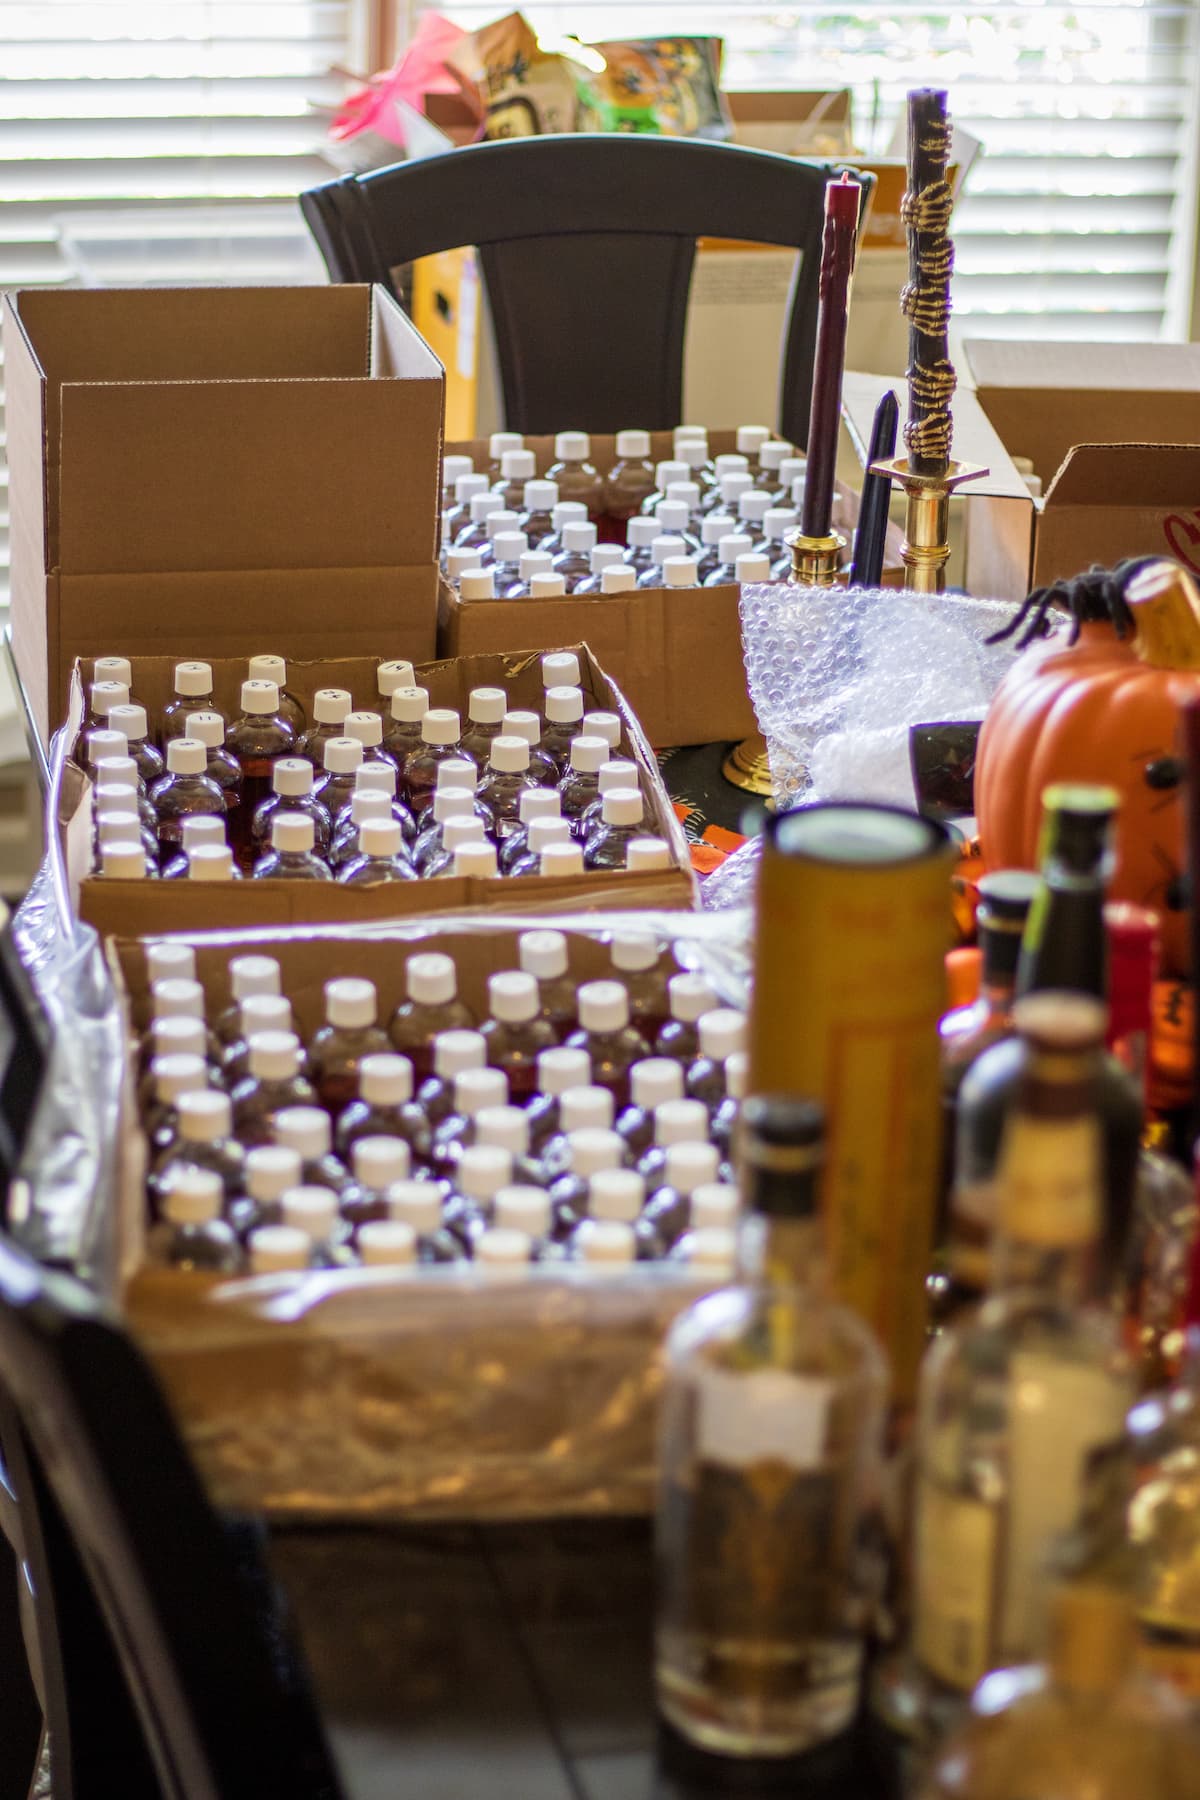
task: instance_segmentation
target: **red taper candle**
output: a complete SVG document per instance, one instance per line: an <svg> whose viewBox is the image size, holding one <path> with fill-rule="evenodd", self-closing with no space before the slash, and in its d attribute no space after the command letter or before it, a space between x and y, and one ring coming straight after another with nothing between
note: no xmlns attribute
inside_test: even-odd
<svg viewBox="0 0 1200 1800"><path fill-rule="evenodd" d="M850 282L853 268L862 185L845 173L826 187L824 228L819 285L819 298L801 531L808 537L827 537L831 529L834 482L837 456Z"/></svg>

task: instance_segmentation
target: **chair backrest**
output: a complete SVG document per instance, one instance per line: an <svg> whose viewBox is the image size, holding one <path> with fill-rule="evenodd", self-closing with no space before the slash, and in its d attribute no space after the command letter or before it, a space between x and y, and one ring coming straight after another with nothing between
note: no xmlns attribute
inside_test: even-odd
<svg viewBox="0 0 1200 1800"><path fill-rule="evenodd" d="M302 1684L287 1680L251 1586L239 1573L225 1528L209 1502L154 1377L121 1325L87 1289L71 1278L53 1274L0 1241L0 1388L7 1402L0 1424L19 1509L32 1516L33 1574L51 1593L71 1724L81 1641L106 1636L110 1658L115 1651L145 1739L142 1766L131 1765L129 1782L106 1790L136 1795L148 1791L138 1780L151 1765L162 1794L182 1800L257 1800L274 1793L292 1800L340 1800L341 1792L314 1706ZM106 1670L98 1692L112 1688L112 1670Z"/></svg>
<svg viewBox="0 0 1200 1800"><path fill-rule="evenodd" d="M301 195L301 207L335 281L393 281L393 270L418 258L465 245L476 245L491 307L508 426L532 434L571 425L602 433L633 424L663 430L681 422L685 322L697 238L708 237L792 247L800 252L782 364L778 426L800 447L807 442L825 186L838 169L776 154L698 140L615 134L565 134L487 143L325 184ZM862 172L864 212L875 177Z"/></svg>

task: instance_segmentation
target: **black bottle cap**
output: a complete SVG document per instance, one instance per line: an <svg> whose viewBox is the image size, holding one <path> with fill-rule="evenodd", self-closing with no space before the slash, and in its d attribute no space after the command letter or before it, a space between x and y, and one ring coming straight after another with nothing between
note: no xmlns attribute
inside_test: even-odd
<svg viewBox="0 0 1200 1800"><path fill-rule="evenodd" d="M1047 787L1043 794L1044 816L1040 857L1044 874L1051 877L1056 867L1077 875L1097 875L1106 880L1111 872L1113 831L1121 797L1116 789L1093 783L1058 783Z"/></svg>
<svg viewBox="0 0 1200 1800"><path fill-rule="evenodd" d="M739 1151L747 1190L747 1204L754 1210L775 1216L810 1217L817 1209L816 1177L824 1158L824 1110L818 1102L802 1097L784 1094L752 1095L742 1104Z"/></svg>
<svg viewBox="0 0 1200 1800"><path fill-rule="evenodd" d="M978 924L983 928L1020 931L1041 881L1036 872L1017 869L992 871L978 881L979 905L977 911Z"/></svg>

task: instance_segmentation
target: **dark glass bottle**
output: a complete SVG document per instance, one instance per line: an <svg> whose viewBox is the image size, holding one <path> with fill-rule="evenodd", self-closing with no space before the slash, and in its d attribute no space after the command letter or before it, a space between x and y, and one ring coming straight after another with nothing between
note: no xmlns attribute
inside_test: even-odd
<svg viewBox="0 0 1200 1800"><path fill-rule="evenodd" d="M423 1081L432 1071L433 1044L439 1033L473 1029L475 1020L470 1008L458 997L456 967L452 958L438 953L420 953L409 958L406 967L406 999L396 1008L389 1026L389 1035L393 1048L410 1057L416 1079Z"/></svg>
<svg viewBox="0 0 1200 1800"><path fill-rule="evenodd" d="M317 1097L314 1088L301 1072L302 1052L299 1040L293 1033L273 1032L257 1033L248 1042L246 1074L232 1090L233 1119L239 1140L246 1147L274 1142L272 1123L274 1115L286 1109L312 1104Z"/></svg>
<svg viewBox="0 0 1200 1800"><path fill-rule="evenodd" d="M126 752L134 761L140 778L147 791L165 772L164 759L149 738L146 710L140 705L127 703L111 706L107 715L108 727L122 732L126 740Z"/></svg>
<svg viewBox="0 0 1200 1800"><path fill-rule="evenodd" d="M242 788L241 768L236 758L225 748L226 722L218 711L199 711L192 714L189 721L189 734L204 744L207 752L206 774L221 790L227 812L231 812L240 804Z"/></svg>
<svg viewBox="0 0 1200 1800"><path fill-rule="evenodd" d="M490 1016L480 1027L486 1043L489 1065L505 1071L513 1101L522 1102L536 1094L538 1081L537 1060L540 1053L553 1047L559 1039L554 1027L541 1013L541 998L535 976L519 971L494 974L488 981Z"/></svg>
<svg viewBox="0 0 1200 1800"><path fill-rule="evenodd" d="M421 742L419 747L408 753L400 770L405 800L417 819L435 791L438 779L438 769L443 762L461 758L459 713L450 708L431 708L425 713L421 723Z"/></svg>
<svg viewBox="0 0 1200 1800"><path fill-rule="evenodd" d="M1021 943L1016 986L1018 995L1048 989L1092 994L1103 1000L1107 995L1107 958L1103 911L1104 891L1113 867L1112 836L1120 797L1114 789L1083 783L1051 785L1043 794L1043 824L1039 855L1040 884L1031 902Z"/></svg>
<svg viewBox="0 0 1200 1800"><path fill-rule="evenodd" d="M684 1090L683 1071L678 1062L671 1058L651 1057L635 1063L630 1070L630 1102L618 1115L615 1128L624 1140L631 1160L636 1161L652 1148L655 1142L655 1117L658 1107L682 1099Z"/></svg>
<svg viewBox="0 0 1200 1800"><path fill-rule="evenodd" d="M324 983L325 1020L312 1037L308 1053L309 1072L321 1104L336 1117L354 1100L359 1091L359 1069L362 1058L388 1051L389 1037L377 1022L377 996L374 982L364 978L340 977Z"/></svg>
<svg viewBox="0 0 1200 1800"><path fill-rule="evenodd" d="M689 972L671 977L668 983L668 1003L670 1016L659 1031L655 1046L657 1055L673 1057L685 1065L690 1063L699 1052L699 1019L718 1005L717 997L709 981L700 974Z"/></svg>
<svg viewBox="0 0 1200 1800"><path fill-rule="evenodd" d="M281 812L304 814L313 821L314 850L323 857L328 853L330 833L328 812L313 793L314 775L312 764L304 758L280 757L274 764L271 777L272 792L258 806L251 822L251 842L256 855L263 854L271 843L271 824Z"/></svg>
<svg viewBox="0 0 1200 1800"><path fill-rule="evenodd" d="M221 1217L224 1195L221 1181L216 1172L196 1167L177 1169L164 1187L160 1202L162 1218L150 1231L148 1247L150 1261L178 1270L212 1274L233 1272L241 1266L242 1253L232 1227Z"/></svg>
<svg viewBox="0 0 1200 1800"><path fill-rule="evenodd" d="M212 710L213 677L211 666L204 661L184 661L176 664L174 672L174 697L163 710L162 723L162 736L165 748L173 738L191 737L190 718L194 712L207 712Z"/></svg>
<svg viewBox="0 0 1200 1800"><path fill-rule="evenodd" d="M241 685L241 715L229 725L226 737L226 747L239 764L242 780L241 796L238 806L229 813L230 839L237 858L244 870L249 868L253 858L252 823L259 805L270 794L273 767L276 760L295 753L296 735L292 726L279 712L279 690L273 682L247 681Z"/></svg>
<svg viewBox="0 0 1200 1800"><path fill-rule="evenodd" d="M612 933L610 951L614 974L627 991L632 1021L652 1045L669 1015L668 986L675 969L674 959L662 953L658 939L649 931L623 930Z"/></svg>
<svg viewBox="0 0 1200 1800"><path fill-rule="evenodd" d="M577 1023L576 984L569 971L568 943L565 934L553 929L522 932L518 941L518 955L521 969L537 981L540 1015L551 1025L559 1042L563 1041Z"/></svg>
<svg viewBox="0 0 1200 1800"><path fill-rule="evenodd" d="M224 819L199 815L190 815L182 820L180 848L177 853L167 859L162 868L162 879L185 879L194 872L191 866L193 853L226 847ZM231 875L241 875L234 865Z"/></svg>
<svg viewBox="0 0 1200 1800"><path fill-rule="evenodd" d="M641 1033L631 1025L628 994L620 983L602 981L583 984L578 991L579 1028L568 1037L568 1045L585 1049L591 1058L594 1084L607 1088L619 1107L627 1104L629 1091L629 1072L633 1064L648 1055L649 1047Z"/></svg>
<svg viewBox="0 0 1200 1800"><path fill-rule="evenodd" d="M341 1193L350 1181L346 1165L332 1151L332 1123L328 1112L313 1103L286 1107L274 1115L272 1125L274 1142L295 1151L302 1158L302 1186L324 1186L336 1195Z"/></svg>
<svg viewBox="0 0 1200 1800"><path fill-rule="evenodd" d="M687 1067L685 1082L687 1096L701 1101L707 1107L711 1119L726 1098L726 1064L729 1057L744 1048L746 1033L746 1019L744 1014L732 1008L716 1007L703 1014L698 1022L699 1049L696 1056Z"/></svg>

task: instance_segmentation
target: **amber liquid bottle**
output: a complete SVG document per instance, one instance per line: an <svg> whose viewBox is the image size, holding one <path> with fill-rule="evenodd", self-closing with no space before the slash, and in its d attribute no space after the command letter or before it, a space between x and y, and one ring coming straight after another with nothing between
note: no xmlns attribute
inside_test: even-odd
<svg viewBox="0 0 1200 1800"><path fill-rule="evenodd" d="M274 682L245 681L241 690L241 716L229 725L225 746L238 762L242 778L241 802L229 815L230 841L240 866L248 873L254 854L252 827L257 807L270 796L275 761L293 754L297 743L294 729L279 711L279 690Z"/></svg>
<svg viewBox="0 0 1200 1800"><path fill-rule="evenodd" d="M214 816L225 819L224 798L219 788L206 774L207 752L203 744L189 737L177 736L169 741L167 749L167 773L152 785L149 796L157 816L157 833L161 852L167 857L181 845L183 820L190 816Z"/></svg>
<svg viewBox="0 0 1200 1800"><path fill-rule="evenodd" d="M521 969L537 980L540 1014L553 1028L557 1042L562 1042L577 1023L576 982L569 972L568 944L564 934L553 929L522 932L518 942L518 955Z"/></svg>
<svg viewBox="0 0 1200 1800"><path fill-rule="evenodd" d="M392 1048L410 1057L417 1081L422 1081L433 1071L433 1042L441 1032L471 1030L475 1024L474 1014L457 994L457 971L452 957L436 953L422 953L409 958L406 967L406 998L397 1008L388 1027Z"/></svg>
<svg viewBox="0 0 1200 1800"><path fill-rule="evenodd" d="M629 1000L625 988L616 982L601 981L583 984L578 991L579 1027L568 1039L568 1046L585 1049L592 1060L593 1083L610 1090L618 1107L625 1105L629 1097L629 1073L634 1063L649 1055L649 1047L641 1033L630 1024Z"/></svg>
<svg viewBox="0 0 1200 1800"><path fill-rule="evenodd" d="M541 1015L541 1003L537 980L532 974L514 971L493 975L487 984L491 1017L480 1027L486 1043L489 1064L506 1073L513 1101L521 1103L536 1094L538 1083L537 1057L557 1043L557 1034L552 1024Z"/></svg>
<svg viewBox="0 0 1200 1800"><path fill-rule="evenodd" d="M313 1036L308 1053L309 1071L321 1103L335 1117L358 1096L361 1059L389 1050L388 1038L377 1022L377 996L374 983L363 978L343 977L325 982L325 1021Z"/></svg>
<svg viewBox="0 0 1200 1800"><path fill-rule="evenodd" d="M195 712L212 711L213 679L211 665L202 661L189 661L176 664L174 672L174 697L163 710L162 735L165 745L177 737L191 737L190 716Z"/></svg>
<svg viewBox="0 0 1200 1800"><path fill-rule="evenodd" d="M247 1060L248 1072L232 1091L234 1125L240 1142L246 1147L274 1142L272 1121L276 1114L286 1109L310 1105L317 1098L312 1085L301 1073L302 1053L299 1039L292 1033L266 1031L249 1039Z"/></svg>

